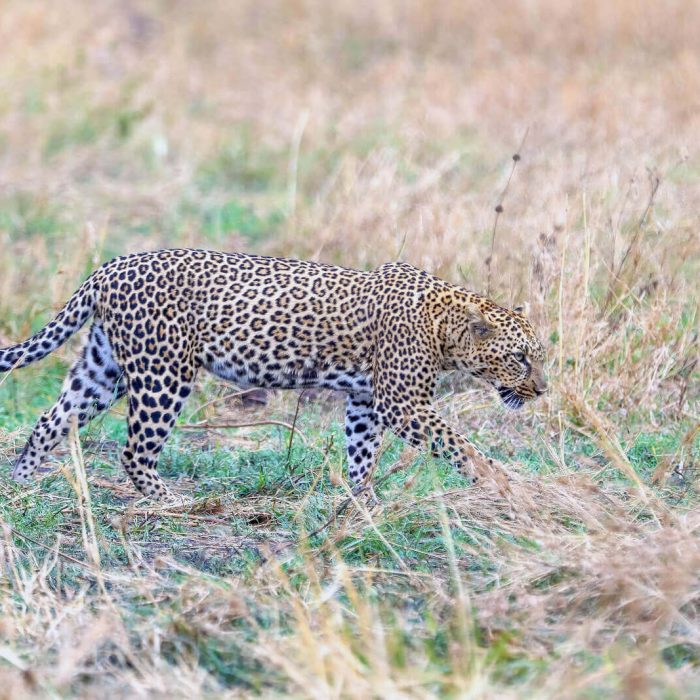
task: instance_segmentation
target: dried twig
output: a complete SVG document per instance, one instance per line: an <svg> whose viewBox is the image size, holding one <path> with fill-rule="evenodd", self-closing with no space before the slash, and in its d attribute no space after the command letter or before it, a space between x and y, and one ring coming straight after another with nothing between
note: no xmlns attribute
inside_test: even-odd
<svg viewBox="0 0 700 700"><path fill-rule="evenodd" d="M621 259L616 269L613 274L606 297L599 316L604 316L615 293L615 288L619 280L627 260L632 250L636 247L649 214L653 207L655 200L661 181L659 176L654 170L648 170L650 186L650 191L646 206L636 225L634 234Z"/></svg>
<svg viewBox="0 0 700 700"><path fill-rule="evenodd" d="M56 549L56 547L41 542L21 532L10 526L7 527L11 534L46 551L56 555L61 558L85 569L96 575L103 573L97 569L93 564L76 558L61 551Z"/></svg>
<svg viewBox="0 0 700 700"><path fill-rule="evenodd" d="M300 408L301 401L306 390L303 390L299 393L296 404L295 411L292 423L292 428L290 431L290 435L286 460L287 464L287 468L291 470L290 468L291 464L291 454L292 450L294 433L295 433L297 420Z"/></svg>
<svg viewBox="0 0 700 700"><path fill-rule="evenodd" d="M357 496L376 487L378 487L394 474L406 468L407 465L399 461L385 474L373 484L363 485L353 490L352 496L347 497L343 501L335 510L329 519L321 526L312 532L305 536L302 540L309 540L326 529L344 512Z"/></svg>
<svg viewBox="0 0 700 700"><path fill-rule="evenodd" d="M272 425L280 426L298 434L305 446L308 444L308 440L300 430L295 425L287 423L283 421L271 420L266 420L262 421L257 421L238 423L212 423L206 422L182 424L177 426L178 429L189 430L208 430L231 429Z"/></svg>
<svg viewBox="0 0 700 700"><path fill-rule="evenodd" d="M187 417L187 423L191 422L194 417L205 408L230 399L246 395L257 390L254 388L249 388L251 389L238 390L216 397L201 404Z"/></svg>
<svg viewBox="0 0 700 700"><path fill-rule="evenodd" d="M521 152L524 146L529 130L529 126L526 130L517 152L512 157L512 167L508 179L495 207L495 215L492 230L490 253L486 259L487 273L487 286L486 295L490 297L491 287L491 269L494 252L497 226L501 213L504 211L503 204L511 182L514 173L518 163L521 159Z"/></svg>

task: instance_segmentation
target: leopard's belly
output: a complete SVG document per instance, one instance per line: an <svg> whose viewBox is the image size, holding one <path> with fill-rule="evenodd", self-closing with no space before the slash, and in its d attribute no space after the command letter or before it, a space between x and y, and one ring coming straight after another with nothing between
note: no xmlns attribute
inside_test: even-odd
<svg viewBox="0 0 700 700"><path fill-rule="evenodd" d="M204 368L221 378L234 383L242 388L298 389L315 387L360 394L371 393L372 385L370 373L359 366L342 366L324 365L311 361L267 364L258 360L247 360L239 356L230 355L226 357L219 357L203 364Z"/></svg>

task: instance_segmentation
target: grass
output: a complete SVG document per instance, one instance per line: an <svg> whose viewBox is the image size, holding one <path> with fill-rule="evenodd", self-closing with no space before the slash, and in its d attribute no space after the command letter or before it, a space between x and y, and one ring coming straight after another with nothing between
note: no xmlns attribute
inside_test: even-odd
<svg viewBox="0 0 700 700"><path fill-rule="evenodd" d="M40 479L26 489L0 478L0 697L55 697L570 698L693 698L700 694L700 623L698 282L700 270L698 163L699 9L695 2L514 1L508 13L476 2L278 3L140 4L136 7L61 0L41 7L16 0L3 9L0 116L0 346L24 338L47 322L94 266L115 255L157 247L196 246L310 258L366 269L400 258L471 289L486 290L506 306L524 303L548 350L549 395L519 414L507 414L490 392L454 375L440 383L438 410L487 452L514 467L508 495L470 486L450 468L387 437L378 474L379 506L351 499L345 478L341 400L327 393L300 400L295 439L278 423L222 431L193 427L192 423L295 422L298 394L271 394L265 406L252 407L204 375L159 463L172 488L194 498L194 507L165 508L139 501L117 462L125 436L123 401L57 450ZM80 343L78 338L38 365L0 377L0 452L7 471L40 413L51 405ZM516 149L521 156L504 196Z"/></svg>

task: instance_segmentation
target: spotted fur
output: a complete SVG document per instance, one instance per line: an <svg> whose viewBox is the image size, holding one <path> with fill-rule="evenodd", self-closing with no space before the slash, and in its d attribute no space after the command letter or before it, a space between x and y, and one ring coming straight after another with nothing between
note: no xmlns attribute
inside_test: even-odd
<svg viewBox="0 0 700 700"><path fill-rule="evenodd" d="M506 405L516 408L546 390L542 365L545 353L531 326L519 310L507 310L484 297L448 283L404 263L390 263L368 272L296 260L197 250L172 250L136 254L106 262L86 280L53 321L29 340L0 351L0 371L26 366L54 351L93 316L93 323L86 346L69 372L56 404L40 418L13 470L13 478L24 483L67 432L74 417L81 426L126 393L128 400L128 436L120 461L141 494L159 499L167 490L156 470L157 460L201 368L243 387L290 388L321 387L347 392L346 430L349 476L356 483L369 483L383 431L388 429L417 447L426 443L435 455L449 458L458 468L473 474L492 464L463 436L452 429L430 404L440 372L454 368L485 380L497 389Z"/></svg>

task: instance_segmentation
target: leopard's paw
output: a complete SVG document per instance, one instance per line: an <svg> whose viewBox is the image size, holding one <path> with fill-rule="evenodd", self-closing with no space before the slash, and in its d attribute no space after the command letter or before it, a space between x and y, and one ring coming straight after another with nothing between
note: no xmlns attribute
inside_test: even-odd
<svg viewBox="0 0 700 700"><path fill-rule="evenodd" d="M510 483L513 479L514 472L509 467L498 460L484 455L480 455L473 459L474 469L477 474L477 478L479 485L489 488L496 488L500 495L504 495L510 491Z"/></svg>

